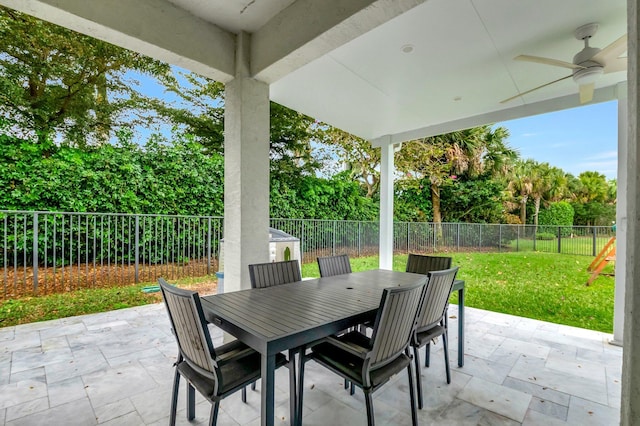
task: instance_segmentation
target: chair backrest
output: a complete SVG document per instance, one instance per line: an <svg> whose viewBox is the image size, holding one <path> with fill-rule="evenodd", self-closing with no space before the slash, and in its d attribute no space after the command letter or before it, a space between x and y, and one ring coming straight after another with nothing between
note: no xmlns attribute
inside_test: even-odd
<svg viewBox="0 0 640 426"><path fill-rule="evenodd" d="M425 274L425 275L429 272L443 270L451 268L452 261L451 257L409 254L406 267L406 272Z"/></svg>
<svg viewBox="0 0 640 426"><path fill-rule="evenodd" d="M417 330L429 328L438 324L442 319L446 313L446 309L454 281L459 268L454 268L438 271L429 272L427 286L423 302L417 317Z"/></svg>
<svg viewBox="0 0 640 426"><path fill-rule="evenodd" d="M273 262L249 265L249 271L251 284L252 288L264 288L294 282L301 281L301 274L298 260L291 260L289 261Z"/></svg>
<svg viewBox="0 0 640 426"><path fill-rule="evenodd" d="M347 274L352 272L349 257L346 253L341 255L322 257L318 257L317 260L321 277L328 277L336 275Z"/></svg>
<svg viewBox="0 0 640 426"><path fill-rule="evenodd" d="M197 292L177 288L167 283L164 279L160 278L159 283L163 298L166 306L172 329L177 341L180 353L186 362L199 373L210 376L215 377L217 365L215 361L216 356L204 316L199 296Z"/></svg>
<svg viewBox="0 0 640 426"><path fill-rule="evenodd" d="M371 340L372 348L368 356L370 369L382 366L396 359L405 349L409 344L415 325L416 316L423 297L427 277L423 277L413 285L407 286L385 288L383 294L376 318Z"/></svg>

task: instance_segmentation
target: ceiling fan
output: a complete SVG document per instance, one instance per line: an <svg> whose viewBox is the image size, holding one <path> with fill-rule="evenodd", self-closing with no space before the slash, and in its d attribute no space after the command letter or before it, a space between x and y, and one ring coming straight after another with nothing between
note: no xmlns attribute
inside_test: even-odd
<svg viewBox="0 0 640 426"><path fill-rule="evenodd" d="M627 49L627 34L621 37L602 49L589 46L589 40L596 32L599 24L589 23L578 28L573 32L576 39L584 41L584 48L574 56L572 63L549 58L527 55L519 55L513 60L532 62L572 69L572 74L547 83L504 100L499 103L505 103L539 89L572 77L579 86L579 93L581 105L592 100L596 81L600 75L627 69L627 58L621 56Z"/></svg>

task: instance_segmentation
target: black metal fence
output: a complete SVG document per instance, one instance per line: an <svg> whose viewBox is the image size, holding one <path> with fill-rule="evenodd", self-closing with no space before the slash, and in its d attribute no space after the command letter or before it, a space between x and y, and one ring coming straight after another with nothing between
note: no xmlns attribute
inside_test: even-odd
<svg viewBox="0 0 640 426"><path fill-rule="evenodd" d="M216 271L220 240L223 235L223 217L208 216L143 215L0 210L0 299L6 299L23 295L71 291L75 289L155 281L160 275L172 279L189 276L204 276ZM422 253L468 251L536 251L595 256L614 234L610 227L559 227L523 225L448 223L443 224L396 222L394 226L394 252L399 253L415 252ZM347 253L353 257L378 255L379 223L374 221L347 221L292 219L272 219L270 225L300 239L302 262L313 262L319 256Z"/></svg>

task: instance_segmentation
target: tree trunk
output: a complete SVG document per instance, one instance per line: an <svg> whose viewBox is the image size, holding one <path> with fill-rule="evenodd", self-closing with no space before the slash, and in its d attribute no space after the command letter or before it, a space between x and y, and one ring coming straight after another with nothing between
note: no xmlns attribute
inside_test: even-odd
<svg viewBox="0 0 640 426"><path fill-rule="evenodd" d="M538 217L540 208L541 198L539 197L535 197L534 200L535 211L534 218L534 224L536 227L537 230L538 221Z"/></svg>
<svg viewBox="0 0 640 426"><path fill-rule="evenodd" d="M442 240L442 227L441 223L442 221L440 205L440 188L436 185L432 183L431 186L431 194L433 214L434 229L436 241L439 242Z"/></svg>
<svg viewBox="0 0 640 426"><path fill-rule="evenodd" d="M440 201L440 188L434 184L431 184L431 194L433 214L433 222L439 224L442 220L441 216Z"/></svg>
<svg viewBox="0 0 640 426"><path fill-rule="evenodd" d="M520 208L520 218L522 225L526 224L526 204L528 199L528 195L522 195L521 203Z"/></svg>
<svg viewBox="0 0 640 426"><path fill-rule="evenodd" d="M101 144L105 144L109 142L110 130L111 126L109 114L107 112L108 102L109 104L107 89L107 82L106 73L101 73L96 80L96 105L97 103L96 114L97 118L96 135L97 141Z"/></svg>

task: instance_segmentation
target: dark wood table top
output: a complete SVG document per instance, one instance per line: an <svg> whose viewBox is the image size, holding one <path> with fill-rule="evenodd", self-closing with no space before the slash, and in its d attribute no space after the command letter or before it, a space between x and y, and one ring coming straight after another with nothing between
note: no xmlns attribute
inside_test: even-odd
<svg viewBox="0 0 640 426"><path fill-rule="evenodd" d="M288 349L295 348L362 322L373 317L379 305L383 289L387 287L407 285L425 279L424 275L384 270L371 270L360 272L308 280L262 289L252 289L202 297L202 303L207 320L219 326L263 354L272 354ZM457 281L457 286L464 285L462 281Z"/></svg>

